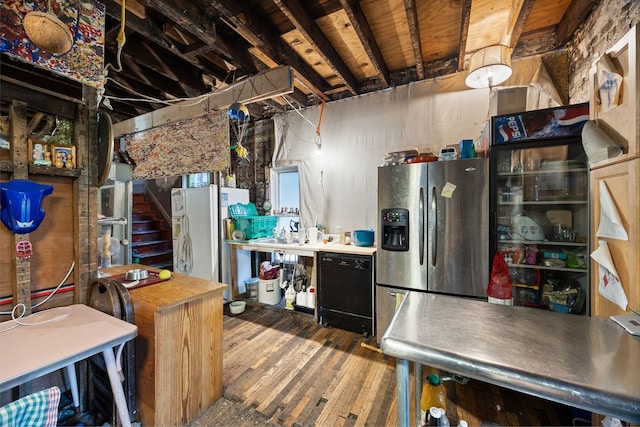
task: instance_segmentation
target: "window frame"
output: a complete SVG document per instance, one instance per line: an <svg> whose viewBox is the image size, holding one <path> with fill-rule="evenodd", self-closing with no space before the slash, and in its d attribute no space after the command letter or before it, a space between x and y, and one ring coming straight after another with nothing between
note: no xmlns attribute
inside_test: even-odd
<svg viewBox="0 0 640 427"><path fill-rule="evenodd" d="M283 206L281 205L280 188L280 178L281 174L295 172L298 177L298 196L297 194L298 202L297 210L301 210L300 201L301 201L300 194L300 183L299 170L298 166L294 165L295 166L287 166L277 167L271 168L270 175L270 179L271 183L270 188L270 192L272 208L274 210L280 211Z"/></svg>

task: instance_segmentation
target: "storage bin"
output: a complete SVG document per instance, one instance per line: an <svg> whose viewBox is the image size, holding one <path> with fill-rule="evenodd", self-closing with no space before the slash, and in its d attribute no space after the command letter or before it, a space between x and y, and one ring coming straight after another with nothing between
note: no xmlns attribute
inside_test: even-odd
<svg viewBox="0 0 640 427"><path fill-rule="evenodd" d="M252 278L244 281L245 286L247 295L250 300L257 301L258 299L258 291L259 279L257 278Z"/></svg>
<svg viewBox="0 0 640 427"><path fill-rule="evenodd" d="M258 298L259 302L265 304L274 305L278 304L281 300L281 290L279 284L279 279L268 280L264 280L260 279L259 282L258 294Z"/></svg>
<svg viewBox="0 0 640 427"><path fill-rule="evenodd" d="M235 229L243 231L247 239L252 239L271 236L273 233L273 229L277 226L277 216L259 216L255 204L251 203L244 204L240 203L229 205L229 211L230 215L234 220Z"/></svg>

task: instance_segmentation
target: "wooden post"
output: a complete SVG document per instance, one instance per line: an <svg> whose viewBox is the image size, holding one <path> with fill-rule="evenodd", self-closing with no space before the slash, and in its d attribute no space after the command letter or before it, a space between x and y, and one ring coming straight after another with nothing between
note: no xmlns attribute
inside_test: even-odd
<svg viewBox="0 0 640 427"><path fill-rule="evenodd" d="M27 124L27 104L23 102L14 100L10 105L11 127L11 144L13 168L13 175L12 179L28 179ZM29 234L14 234L12 236L13 241L12 260L15 267L14 273L12 279L12 290L14 306L18 304L24 304L25 309L24 314L27 315L31 314L30 258L19 258L15 249L22 240L29 242ZM21 310L18 314L22 314Z"/></svg>

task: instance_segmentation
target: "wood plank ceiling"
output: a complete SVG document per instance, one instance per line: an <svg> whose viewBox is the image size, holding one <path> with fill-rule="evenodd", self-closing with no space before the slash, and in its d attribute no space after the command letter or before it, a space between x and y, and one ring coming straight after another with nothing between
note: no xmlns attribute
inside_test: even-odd
<svg viewBox="0 0 640 427"><path fill-rule="evenodd" d="M291 65L295 74L295 91L285 99L279 98L248 105L254 118L268 117L280 111L358 95L418 80L433 78L465 70L470 54L485 46L503 44L513 48L513 59L562 49L594 7L596 0L226 0L126 0L127 12L125 22L126 42L121 54L122 72L110 71L106 91L113 108L110 114L118 121L160 108L162 104L124 100L144 95L161 99L174 99L201 95L279 65ZM106 61L115 65L121 11L120 0L101 0L107 8Z"/></svg>

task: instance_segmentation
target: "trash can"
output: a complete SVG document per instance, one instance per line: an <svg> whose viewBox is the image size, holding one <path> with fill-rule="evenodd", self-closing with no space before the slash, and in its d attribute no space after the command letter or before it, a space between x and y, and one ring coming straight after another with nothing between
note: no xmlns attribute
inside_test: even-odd
<svg viewBox="0 0 640 427"><path fill-rule="evenodd" d="M266 304L273 305L280 303L281 299L281 290L279 284L279 279L267 280L259 279L258 299L260 303Z"/></svg>
<svg viewBox="0 0 640 427"><path fill-rule="evenodd" d="M245 286L248 298L251 300L256 301L258 300L258 289L259 279L257 278L251 278L244 281Z"/></svg>

